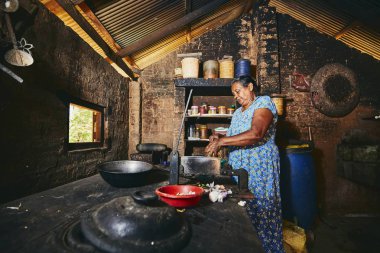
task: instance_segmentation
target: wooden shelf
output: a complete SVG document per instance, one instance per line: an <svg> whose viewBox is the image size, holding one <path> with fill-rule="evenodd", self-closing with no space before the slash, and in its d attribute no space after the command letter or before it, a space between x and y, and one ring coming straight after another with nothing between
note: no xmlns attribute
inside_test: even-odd
<svg viewBox="0 0 380 253"><path fill-rule="evenodd" d="M201 115L199 114L197 115L187 115L186 118L232 118L232 114L205 114Z"/></svg>
<svg viewBox="0 0 380 253"><path fill-rule="evenodd" d="M211 87L216 88L220 87L225 88L229 88L230 87L233 80L232 78L212 78L207 79L199 78L177 78L179 79L174 79L174 83L176 87L186 87L190 88L197 87Z"/></svg>

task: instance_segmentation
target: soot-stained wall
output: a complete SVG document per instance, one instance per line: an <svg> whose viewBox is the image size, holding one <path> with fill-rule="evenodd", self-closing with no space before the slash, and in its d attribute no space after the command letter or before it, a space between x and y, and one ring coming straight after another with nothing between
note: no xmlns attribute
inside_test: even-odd
<svg viewBox="0 0 380 253"><path fill-rule="evenodd" d="M142 95L142 142L156 142L165 144L172 149L174 141L178 136L178 130L184 106L185 99L180 89L175 89L173 81L174 75L174 69L181 66L181 58L177 58L177 53L187 53L202 52L201 61L222 59L224 55L230 55L235 60L242 58L249 58L252 62L256 61L255 57L251 24L252 16L246 15L220 28L211 31L183 46L176 51L170 54L158 62L144 69L141 77L143 94ZM180 97L178 93L182 94Z"/></svg>
<svg viewBox="0 0 380 253"><path fill-rule="evenodd" d="M365 116L372 115L379 111L380 93L378 84L380 64L377 60L325 35L321 34L288 16L279 14L273 16L272 9L264 6L252 15L248 15L222 27L193 40L187 45L144 70L142 76L142 129L141 136L143 142L161 142L171 147L176 136L185 102L183 90L174 88L174 67L181 67L175 53L203 52L202 60L216 59L226 55L232 55L236 59L247 56L257 68L258 81L278 92L288 95L284 115L280 120L278 126L278 137L281 142L283 138L305 140L309 139L309 126L316 147L314 151L317 179L318 206L325 212L342 214L353 213L379 213L380 201L378 191L367 186L356 183L338 176L336 161L336 149L338 144L358 132L375 142L380 138L378 122L361 120ZM317 70L329 63L339 63L350 68L357 74L360 91L360 101L351 113L341 117L329 117L316 110L311 101L311 94L307 92L300 92L291 87L289 77L295 71L304 75L311 81ZM278 37L278 44L273 39ZM273 48L278 48L277 54ZM271 25L265 28L265 24Z"/></svg>
<svg viewBox="0 0 380 253"><path fill-rule="evenodd" d="M366 136L366 141L361 137L361 143L380 143L380 137L379 122L361 119L367 116L379 115L380 107L380 87L378 83L380 76L380 62L369 56L349 47L333 38L323 35L286 15L277 14L277 19L279 39L280 69L281 89L283 94L288 94L288 99L286 107L286 115L279 122L278 133L279 137L290 137L305 140L309 139L309 126L315 145L314 158L315 156L319 206L325 211L331 213L380 213L380 196L377 189L356 183L338 176L336 160L337 145L357 132L360 132L362 136ZM329 63L338 63L351 69L357 75L357 83L360 90L360 99L358 105L347 115L336 117L327 116L316 109L312 104L311 93L298 91L291 87L289 76L296 72L304 75L311 84L317 70ZM339 94L345 90L334 90Z"/></svg>
<svg viewBox="0 0 380 253"><path fill-rule="evenodd" d="M32 51L35 63L28 67L13 67L5 62L1 62L23 78L24 82L20 84L1 71L0 114L1 119L0 130L1 156L0 203L79 179L96 173L95 165L105 160L128 159L128 80L120 75L88 45L43 6L40 6L33 25L22 35L30 43L34 45ZM102 149L72 152L68 152L66 148L68 121L68 109L60 98L60 94L64 94L106 107L106 132L107 146Z"/></svg>

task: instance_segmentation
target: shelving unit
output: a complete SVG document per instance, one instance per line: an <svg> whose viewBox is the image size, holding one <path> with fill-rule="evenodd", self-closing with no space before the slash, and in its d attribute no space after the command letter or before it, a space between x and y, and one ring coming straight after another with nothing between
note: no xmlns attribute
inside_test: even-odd
<svg viewBox="0 0 380 253"><path fill-rule="evenodd" d="M202 101L217 107L221 105L228 107L232 105L236 105L230 89L230 86L233 79L214 79L192 78L188 78L184 79L174 79L175 86L185 88L185 99L188 98L190 89L193 89L192 97L190 101L189 108L193 105L201 106ZM211 134L211 129L215 129L217 127L228 127L230 123L232 116L231 114L201 114L196 115L185 115L185 137L184 141L185 145L185 155L202 155L204 148L209 143L209 139L198 139L200 140L187 139L188 135L187 135L190 124L200 125L201 124L207 124L209 130L209 134Z"/></svg>
<svg viewBox="0 0 380 253"><path fill-rule="evenodd" d="M205 114L201 115L200 114L196 115L187 115L186 118L232 118L232 115L230 114Z"/></svg>

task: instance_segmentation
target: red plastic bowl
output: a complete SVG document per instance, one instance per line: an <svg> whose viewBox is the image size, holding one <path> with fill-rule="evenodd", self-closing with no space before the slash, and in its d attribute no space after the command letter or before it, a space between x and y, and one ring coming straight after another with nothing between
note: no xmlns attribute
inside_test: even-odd
<svg viewBox="0 0 380 253"><path fill-rule="evenodd" d="M200 200L204 192L203 188L201 187L190 185L167 185L169 186L164 186L156 189L156 193L160 198L164 202L171 206L178 208L185 208L195 206ZM187 194L191 191L196 193L194 194ZM185 194L183 195L177 195L179 194Z"/></svg>

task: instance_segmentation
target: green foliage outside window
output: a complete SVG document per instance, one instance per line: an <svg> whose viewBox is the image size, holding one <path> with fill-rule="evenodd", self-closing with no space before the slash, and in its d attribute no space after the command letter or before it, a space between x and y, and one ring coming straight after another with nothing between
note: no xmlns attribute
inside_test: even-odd
<svg viewBox="0 0 380 253"><path fill-rule="evenodd" d="M93 111L81 107L75 106L71 104L70 107L70 112L69 135L69 143L92 142L93 142Z"/></svg>

